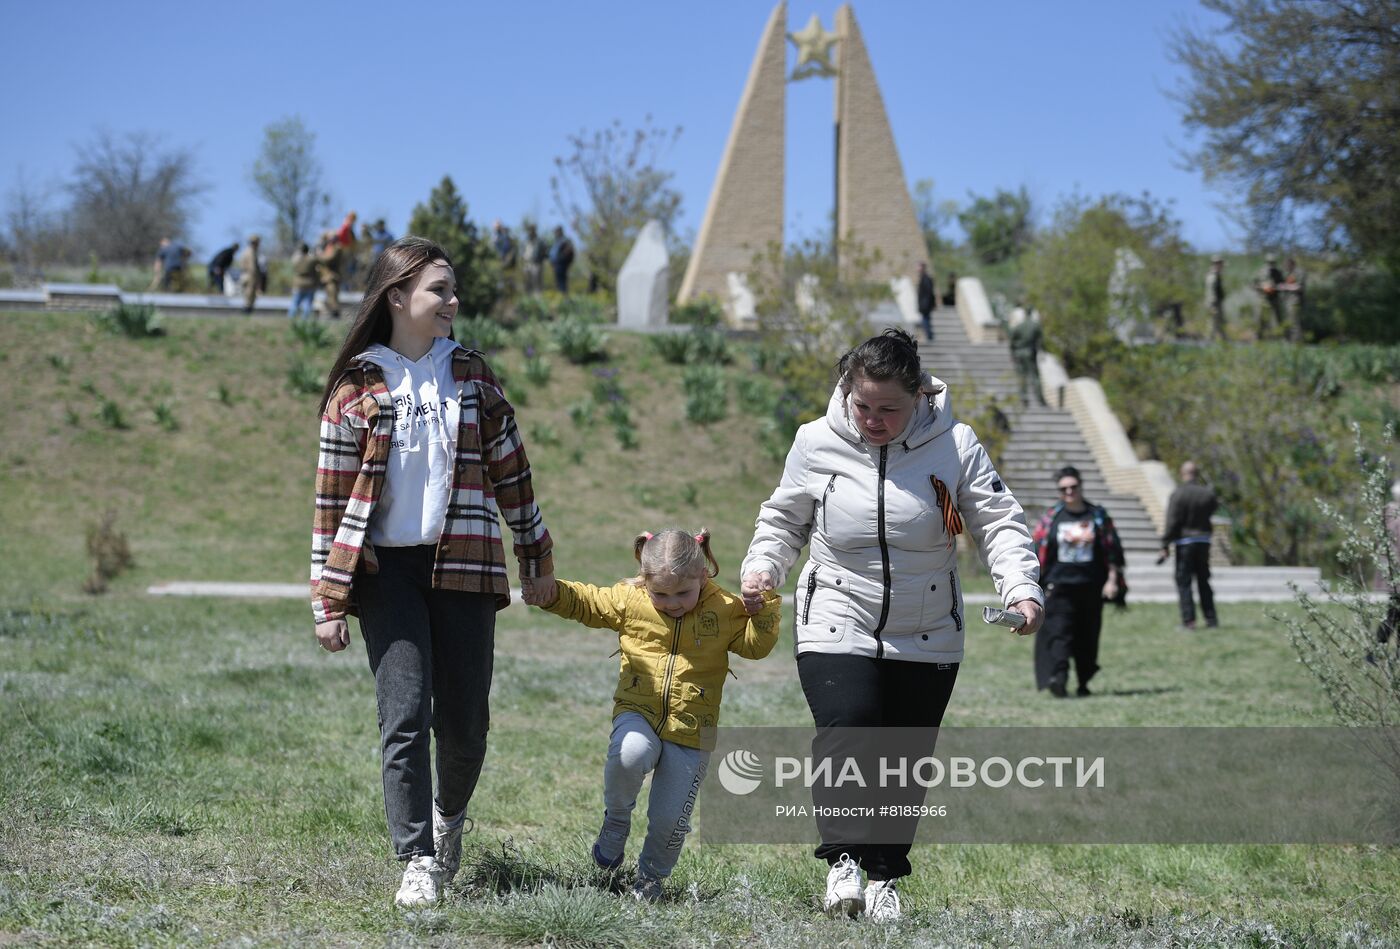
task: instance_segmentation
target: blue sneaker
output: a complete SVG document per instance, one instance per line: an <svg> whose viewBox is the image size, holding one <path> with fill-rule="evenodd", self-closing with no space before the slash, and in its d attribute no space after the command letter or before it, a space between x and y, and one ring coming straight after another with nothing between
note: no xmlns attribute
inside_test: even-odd
<svg viewBox="0 0 1400 949"><path fill-rule="evenodd" d="M592 848L592 857L596 865L601 869L610 872L616 871L621 865L624 859L624 855L620 854L615 858L611 860L604 857L600 851L598 843L595 841Z"/></svg>

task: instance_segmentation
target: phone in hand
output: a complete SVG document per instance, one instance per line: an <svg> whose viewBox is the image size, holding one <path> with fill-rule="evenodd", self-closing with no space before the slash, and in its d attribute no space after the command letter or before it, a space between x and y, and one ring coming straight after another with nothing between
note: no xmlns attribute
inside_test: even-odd
<svg viewBox="0 0 1400 949"><path fill-rule="evenodd" d="M1013 610L1004 610L988 606L983 608L983 619L985 623L1002 626L1012 630L1020 630L1028 621L1024 614Z"/></svg>

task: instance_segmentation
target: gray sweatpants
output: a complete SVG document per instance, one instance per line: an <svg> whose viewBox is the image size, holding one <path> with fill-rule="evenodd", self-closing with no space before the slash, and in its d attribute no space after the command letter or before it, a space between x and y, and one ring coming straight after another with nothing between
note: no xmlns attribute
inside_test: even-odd
<svg viewBox="0 0 1400 949"><path fill-rule="evenodd" d="M680 855L685 838L691 829L691 820L699 789L707 772L710 753L660 739L642 714L625 712L615 717L604 774L605 817L596 843L600 855L611 862L622 855L630 830L631 818L646 773L653 773L648 808L648 829L639 860L639 875L655 880L669 877Z"/></svg>
<svg viewBox="0 0 1400 949"><path fill-rule="evenodd" d="M432 589L431 580L435 551L433 546L377 547L379 573L358 572L354 582L369 663L375 679L381 738L382 774L387 822L395 852L400 860L434 853L432 831L433 779L430 761L430 732L436 738L437 808L448 816L464 811L477 784L486 752L496 604L493 594Z"/></svg>

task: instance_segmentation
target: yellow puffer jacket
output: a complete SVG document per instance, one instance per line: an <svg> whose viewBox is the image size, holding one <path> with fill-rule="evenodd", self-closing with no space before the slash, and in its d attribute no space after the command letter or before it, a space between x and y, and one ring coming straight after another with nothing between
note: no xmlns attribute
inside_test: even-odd
<svg viewBox="0 0 1400 949"><path fill-rule="evenodd" d="M763 608L750 618L740 598L709 581L701 591L696 607L678 620L657 612L644 588L623 582L605 588L561 579L557 584L559 595L547 611L595 628L611 628L619 633L621 664L613 715L632 710L644 716L663 740L705 750L713 750L730 651L748 659L761 659L773 649L779 635L781 598L775 593L766 594Z"/></svg>

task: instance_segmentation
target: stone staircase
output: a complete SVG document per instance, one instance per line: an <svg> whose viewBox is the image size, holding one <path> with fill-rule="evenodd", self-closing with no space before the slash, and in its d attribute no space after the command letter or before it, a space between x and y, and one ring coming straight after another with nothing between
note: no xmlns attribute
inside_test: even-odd
<svg viewBox="0 0 1400 949"><path fill-rule="evenodd" d="M934 344L921 343L921 358L926 369L951 386L950 397L955 414L971 408L970 400L993 396L1010 420L1011 433L999 460L998 471L1027 512L1028 521L1033 521L1058 500L1053 475L1059 467L1070 463L1080 470L1085 498L1105 507L1113 519L1129 556L1148 556L1156 552L1161 532L1138 497L1112 492L1071 412L1059 407L1020 407L1015 371L1005 344L971 344L955 310L943 306L934 312Z"/></svg>
<svg viewBox="0 0 1400 949"><path fill-rule="evenodd" d="M1125 549L1131 602L1176 602L1172 562L1155 565L1162 525L1154 521L1139 496L1114 492L1105 479L1078 421L1070 411L1057 405L1021 407L1014 368L1005 343L971 343L956 310L942 306L933 313L935 342L921 343L921 358L926 369L950 386L950 398L955 414L972 409L972 403L993 395L1010 420L1011 432L998 464L999 473L1025 509L1031 526L1057 499L1053 472L1067 463L1079 468L1086 498L1105 507L1115 522ZM1291 583L1313 594L1321 593L1320 570L1312 568L1212 566L1212 583L1218 603L1292 600ZM910 327L910 332L921 337L921 328Z"/></svg>

